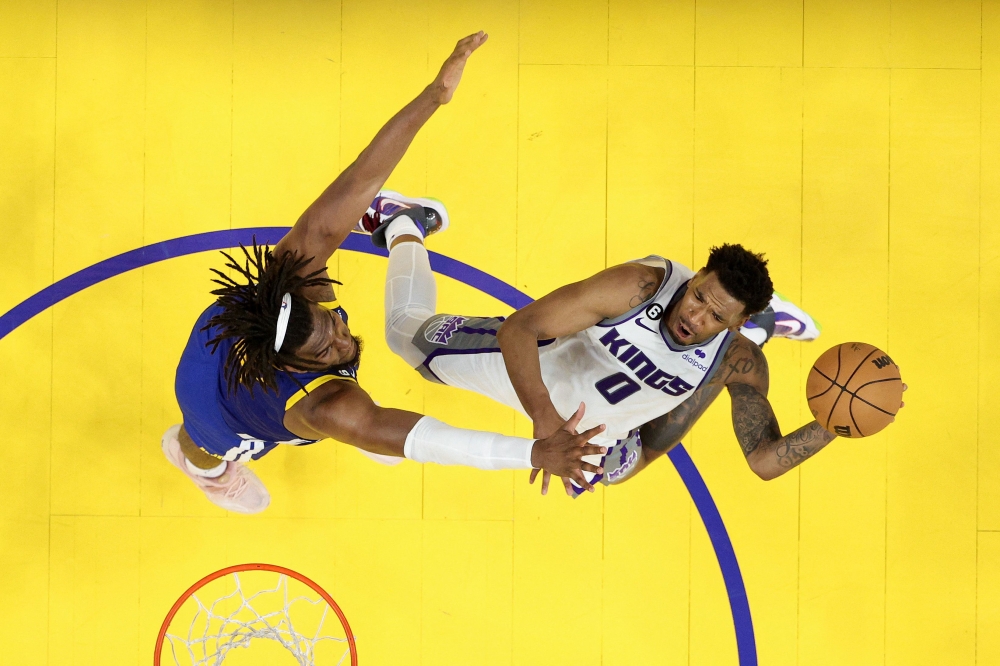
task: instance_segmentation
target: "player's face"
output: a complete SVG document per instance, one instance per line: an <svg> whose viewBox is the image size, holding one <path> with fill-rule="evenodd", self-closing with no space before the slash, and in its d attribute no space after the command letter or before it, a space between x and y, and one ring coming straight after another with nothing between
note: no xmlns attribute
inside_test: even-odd
<svg viewBox="0 0 1000 666"><path fill-rule="evenodd" d="M309 368L319 370L356 361L360 352L360 340L351 335L349 328L337 312L311 302L310 308L312 319L312 330L309 337L300 349L296 351L296 356L303 360Z"/></svg>
<svg viewBox="0 0 1000 666"><path fill-rule="evenodd" d="M672 337L679 343L683 345L701 344L724 330L728 329L735 332L748 318L744 313L744 304L733 297L722 287L715 274L699 271L690 281L686 292L674 306L666 318L666 325Z"/></svg>

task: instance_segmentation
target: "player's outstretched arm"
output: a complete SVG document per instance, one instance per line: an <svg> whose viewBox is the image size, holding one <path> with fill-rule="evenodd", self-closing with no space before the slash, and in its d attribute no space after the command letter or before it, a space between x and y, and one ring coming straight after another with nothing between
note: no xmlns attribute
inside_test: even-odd
<svg viewBox="0 0 1000 666"><path fill-rule="evenodd" d="M489 38L481 31L459 41L432 83L384 125L371 142L301 216L291 231L280 241L275 250L276 257L287 251L295 251L305 257L312 257L313 261L303 269L304 273L324 269L328 260L354 227L402 157L419 130L440 106L450 101L461 79L465 64L470 55Z"/></svg>
<svg viewBox="0 0 1000 666"><path fill-rule="evenodd" d="M587 444L590 439L604 430L603 424L578 435L574 431L584 414L583 405L556 433L545 439L534 440L452 427L437 420L408 411L381 407L375 404L367 393L354 383L333 381L321 386L286 412L285 425L298 436L313 439L331 438L379 454L409 458L415 461L467 466L482 469L530 469L536 467L573 478L581 485L589 487L581 471L600 473L601 469L582 460L585 455L605 454L606 448Z"/></svg>
<svg viewBox="0 0 1000 666"><path fill-rule="evenodd" d="M836 438L814 420L787 435L783 435L767 397L769 382L766 358L759 347L738 335L727 351L720 373L732 399L732 417L734 430L748 463L753 471L764 480L774 479L814 455Z"/></svg>
<svg viewBox="0 0 1000 666"><path fill-rule="evenodd" d="M543 383L537 341L570 335L590 327L605 319L619 316L652 297L663 278L663 270L635 263L630 263L609 268L585 280L562 287L515 312L505 320L497 335L509 377L521 403L534 422L534 436L545 436L555 431L563 421L552 403L548 390Z"/></svg>

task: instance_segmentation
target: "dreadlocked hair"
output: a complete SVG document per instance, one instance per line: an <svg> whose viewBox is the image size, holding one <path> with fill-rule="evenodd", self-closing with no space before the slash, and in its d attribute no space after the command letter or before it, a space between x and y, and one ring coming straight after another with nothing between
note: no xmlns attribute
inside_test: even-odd
<svg viewBox="0 0 1000 666"><path fill-rule="evenodd" d="M216 276L212 281L221 287L212 291L223 310L211 318L202 330L215 329L216 335L207 342L213 354L224 340L234 339L224 363L224 372L229 392L234 393L240 385L247 388L253 397L254 387L261 386L274 393L278 392L277 372L287 372L284 366L301 367L302 363L293 353L308 340L312 325L308 301L299 293L306 288L342 283L320 275L325 269L320 269L306 275L298 274L312 260L294 252L286 252L276 259L268 246L258 246L254 236L252 252L240 244L246 260L241 264L225 251L226 267L233 270L245 283L240 282L219 270L211 269ZM278 318L284 293L291 293L291 312L285 337L279 352L274 351Z"/></svg>
<svg viewBox="0 0 1000 666"><path fill-rule="evenodd" d="M762 253L753 253L738 244L724 244L711 248L708 261L704 269L707 272L715 272L722 287L734 298L744 304L744 314L754 314L766 309L774 290L767 268L767 261Z"/></svg>

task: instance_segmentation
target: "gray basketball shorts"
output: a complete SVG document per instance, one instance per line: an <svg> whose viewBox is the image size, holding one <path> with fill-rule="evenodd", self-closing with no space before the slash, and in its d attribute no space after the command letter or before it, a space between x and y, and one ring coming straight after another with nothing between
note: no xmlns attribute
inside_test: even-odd
<svg viewBox="0 0 1000 666"><path fill-rule="evenodd" d="M599 482L605 485L613 485L623 481L635 472L642 453L642 447L639 429L632 430L624 439L618 440L615 444L604 456L600 465L604 470L603 474L596 475L589 481L593 484ZM574 499L585 492L582 488L571 482L571 490Z"/></svg>
<svg viewBox="0 0 1000 666"><path fill-rule="evenodd" d="M446 383L431 370L431 362L440 356L444 356L489 353L500 353L500 346L497 340L497 333L505 318L501 317L470 317L446 314L436 314L425 321L416 332L411 342L424 356L424 362L416 368L424 378L437 383Z"/></svg>

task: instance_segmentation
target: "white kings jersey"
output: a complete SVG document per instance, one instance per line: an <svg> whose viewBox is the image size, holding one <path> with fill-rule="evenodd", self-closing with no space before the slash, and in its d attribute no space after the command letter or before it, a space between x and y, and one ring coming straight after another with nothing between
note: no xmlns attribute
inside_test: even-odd
<svg viewBox="0 0 1000 666"><path fill-rule="evenodd" d="M673 300L683 294L693 272L684 266L657 256L651 256L636 262L664 269L665 275L655 295L649 300L617 318L603 321L576 334L538 343L542 377L554 406L563 418L570 418L582 401L586 406L585 416L578 428L580 432L600 424L606 424L606 432L590 441L610 448L636 428L678 406L709 378L720 363L733 334L726 330L700 345L679 346L660 325ZM476 391L525 413L510 382L499 348L492 352L435 357L429 366L436 376L446 384Z"/></svg>

